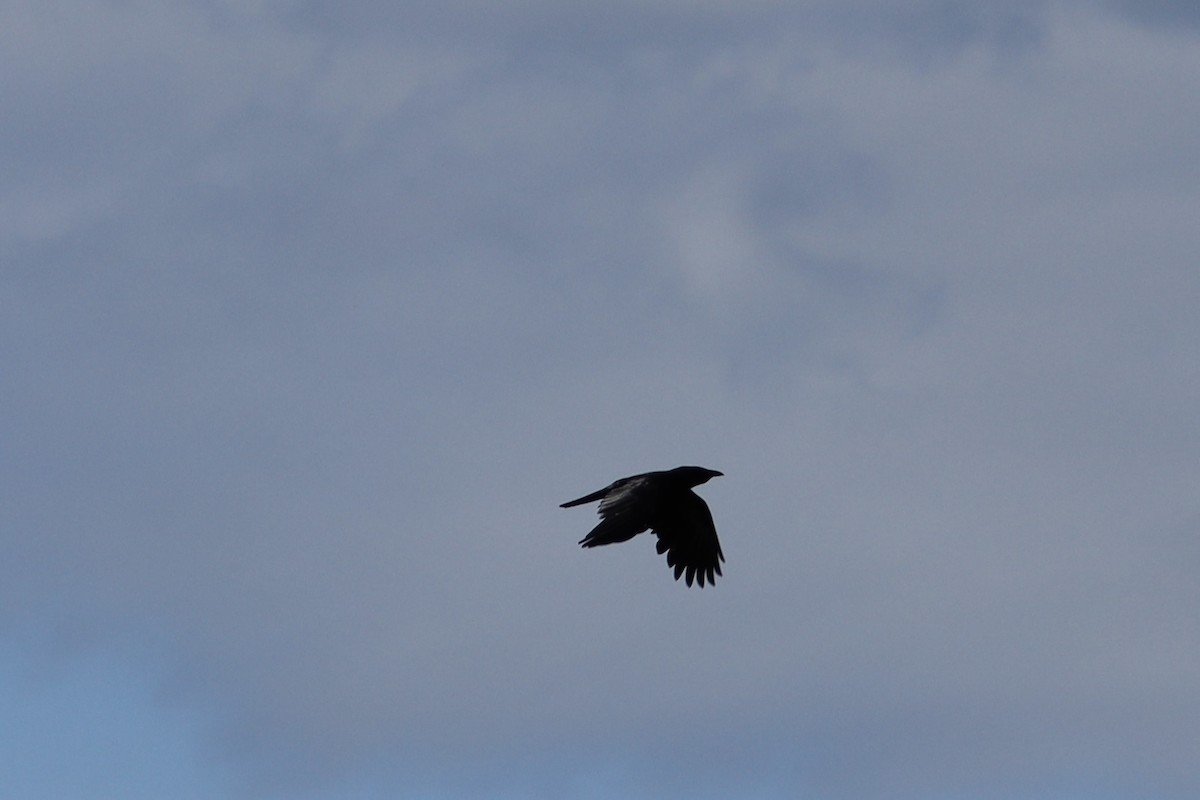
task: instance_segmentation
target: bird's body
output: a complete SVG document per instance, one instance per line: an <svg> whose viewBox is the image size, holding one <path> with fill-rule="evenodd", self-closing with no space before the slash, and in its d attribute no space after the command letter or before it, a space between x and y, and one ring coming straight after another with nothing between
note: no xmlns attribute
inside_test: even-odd
<svg viewBox="0 0 1200 800"><path fill-rule="evenodd" d="M626 541L647 530L652 530L658 537L657 552L667 554L667 562L674 570L676 580L683 576L690 587L695 579L701 587L714 583L715 575L722 575L720 565L724 559L711 514L704 500L691 489L723 473L699 467L683 466L671 470L652 472L623 478L598 491L565 503L560 507L567 508L599 500L600 523L579 543L585 548Z"/></svg>

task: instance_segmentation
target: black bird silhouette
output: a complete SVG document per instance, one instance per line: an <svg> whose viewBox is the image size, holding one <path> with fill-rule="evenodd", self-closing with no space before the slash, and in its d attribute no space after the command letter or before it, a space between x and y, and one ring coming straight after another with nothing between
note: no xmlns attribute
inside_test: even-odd
<svg viewBox="0 0 1200 800"><path fill-rule="evenodd" d="M671 470L651 472L620 479L605 488L560 505L565 508L600 500L598 511L602 521L579 543L586 548L626 541L650 528L658 537L656 548L659 554L666 553L668 566L673 567L676 581L684 574L688 587L696 580L701 587L714 583L715 575L722 575L720 565L724 559L711 514L704 500L690 489L724 473L695 466L682 466Z"/></svg>

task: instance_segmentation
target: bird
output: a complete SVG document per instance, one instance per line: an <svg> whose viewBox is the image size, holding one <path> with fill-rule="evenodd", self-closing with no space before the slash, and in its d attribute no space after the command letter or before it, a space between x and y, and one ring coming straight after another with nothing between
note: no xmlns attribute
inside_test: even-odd
<svg viewBox="0 0 1200 800"><path fill-rule="evenodd" d="M724 473L697 466L681 466L671 470L650 472L620 479L599 490L562 504L560 508L568 508L600 500L598 510L601 520L579 544L586 548L627 541L643 531L652 530L658 538L656 549L660 555L665 553L676 580L683 575L689 588L695 580L701 588L714 584L715 577L722 574L720 565L724 558L711 513L706 502L691 489Z"/></svg>

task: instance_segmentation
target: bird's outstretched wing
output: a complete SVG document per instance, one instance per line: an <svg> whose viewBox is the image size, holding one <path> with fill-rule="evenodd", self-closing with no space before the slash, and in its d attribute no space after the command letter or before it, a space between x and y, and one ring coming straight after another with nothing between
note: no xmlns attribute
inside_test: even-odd
<svg viewBox="0 0 1200 800"><path fill-rule="evenodd" d="M673 568L676 581L683 575L689 587L695 579L701 587L715 582L715 576L722 574L720 564L724 559L711 513L703 499L691 491L686 491L673 498L669 509L663 509L663 513L656 514L651 526L658 539L656 549L659 554L666 553L668 565Z"/></svg>
<svg viewBox="0 0 1200 800"><path fill-rule="evenodd" d="M626 541L650 527L650 517L655 504L653 483L644 475L639 475L617 481L605 489L588 496L601 501L597 509L602 521L579 543L585 547L592 547ZM568 505L577 504L577 500Z"/></svg>

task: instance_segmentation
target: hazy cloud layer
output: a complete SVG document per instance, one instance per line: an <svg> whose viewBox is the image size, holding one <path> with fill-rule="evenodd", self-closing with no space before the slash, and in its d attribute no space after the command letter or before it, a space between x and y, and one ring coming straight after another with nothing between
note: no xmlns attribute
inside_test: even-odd
<svg viewBox="0 0 1200 800"><path fill-rule="evenodd" d="M72 2L9 3L0 13L6 171L0 186L0 367L5 375L0 544L0 635L35 663L80 664L100 651L172 709L205 719L193 759L167 755L184 783L206 771L233 796L1012 797L1190 798L1200 790L1198 430L1200 55L1192 3L959 3L661 4L192 2L170 5ZM686 463L726 472L706 487L728 559L725 579L703 593L677 584L647 541L582 553L575 545L593 519L556 505L624 474Z"/></svg>

